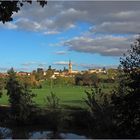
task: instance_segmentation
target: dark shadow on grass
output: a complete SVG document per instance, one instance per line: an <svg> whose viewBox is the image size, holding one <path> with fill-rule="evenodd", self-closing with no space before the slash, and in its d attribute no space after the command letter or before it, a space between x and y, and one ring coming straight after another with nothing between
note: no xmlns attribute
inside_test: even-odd
<svg viewBox="0 0 140 140"><path fill-rule="evenodd" d="M79 100L67 100L63 101L63 103L83 103L83 101Z"/></svg>
<svg viewBox="0 0 140 140"><path fill-rule="evenodd" d="M63 103L61 105L63 109L77 110L81 110L81 109L85 108L83 104L84 104L84 102L80 100L67 100L63 101Z"/></svg>

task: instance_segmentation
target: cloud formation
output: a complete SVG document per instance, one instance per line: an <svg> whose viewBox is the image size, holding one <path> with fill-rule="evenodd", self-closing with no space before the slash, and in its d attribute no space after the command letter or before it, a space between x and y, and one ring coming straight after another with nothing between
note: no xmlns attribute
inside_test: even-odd
<svg viewBox="0 0 140 140"><path fill-rule="evenodd" d="M64 55L68 53L65 51L58 51L54 53L58 55Z"/></svg>
<svg viewBox="0 0 140 140"><path fill-rule="evenodd" d="M140 2L138 1L133 1L135 2L129 1L49 1L47 6L43 8L40 6L35 2L32 3L32 5L28 4L25 4L19 13L15 13L14 16L15 20L14 24L15 26L13 28L25 29L31 31L37 31L42 32L45 34L51 34L58 33L61 31L72 28L76 27L76 23L79 22L85 22L89 23L94 26L97 26L96 31L103 32L107 32L111 33L117 31L117 33L138 33L138 31L136 30L139 26L140 18L137 18L140 16L140 12L139 8ZM110 24L112 27L109 28Z"/></svg>
<svg viewBox="0 0 140 140"><path fill-rule="evenodd" d="M82 36L73 38L73 39L68 40L61 42L60 46L61 45L69 47L69 50L72 50L80 52L91 53L99 53L100 55L107 56L121 56L130 46L130 44L132 40L130 37L119 36L105 35L106 36L90 37L86 37ZM133 38L135 37L130 36Z"/></svg>
<svg viewBox="0 0 140 140"><path fill-rule="evenodd" d="M95 64L97 65L93 64L83 64L85 63L77 65L85 69L93 69L98 68L96 69L105 67L106 69L111 68L117 68L119 66L117 65L101 65L97 64L99 65Z"/></svg>
<svg viewBox="0 0 140 140"><path fill-rule="evenodd" d="M30 69L29 68L21 67L19 68L14 68L15 71L29 71ZM8 72L6 71L10 70L11 67L0 67L0 72Z"/></svg>
<svg viewBox="0 0 140 140"><path fill-rule="evenodd" d="M69 64L69 62L67 61L59 61L52 63L55 65L63 65L61 66L65 65L64 66Z"/></svg>
<svg viewBox="0 0 140 140"><path fill-rule="evenodd" d="M38 62L28 62L20 64L26 67L35 66L42 67L46 67L47 64L46 63Z"/></svg>
<svg viewBox="0 0 140 140"><path fill-rule="evenodd" d="M11 29L18 29L41 33L44 35L53 35L60 34L64 31L69 30L73 28L76 30L78 27L77 23L89 23L89 30L81 35L64 41L61 45L63 46L67 46L69 50L73 50L78 52L93 53L98 53L105 56L119 56L123 54L130 45L131 41L130 37L134 35L139 33L140 25L140 8L139 10L140 5L140 1L48 1L48 5L43 8L41 7L34 1L32 5L28 4L25 4L19 13L14 14L15 22L6 23L5 25L0 24L0 27ZM86 35L87 32L91 35ZM50 46L53 45L50 41ZM65 54L60 52L59 54Z"/></svg>
<svg viewBox="0 0 140 140"><path fill-rule="evenodd" d="M0 23L0 27L10 29L16 29L17 27L18 26L10 22L8 22L4 24L2 23Z"/></svg>
<svg viewBox="0 0 140 140"><path fill-rule="evenodd" d="M105 33L110 33L114 34L112 33L117 34L115 33L122 34L126 33L129 34L138 34L139 32L140 25L139 22L136 22L136 24L133 20L132 22L104 22L101 24L96 26L94 30L93 28L93 32L97 32L100 33L98 32Z"/></svg>
<svg viewBox="0 0 140 140"><path fill-rule="evenodd" d="M59 61L52 63L55 65L59 65L66 66L67 65L68 67L69 61ZM72 62L72 65L74 66L78 65L74 62Z"/></svg>

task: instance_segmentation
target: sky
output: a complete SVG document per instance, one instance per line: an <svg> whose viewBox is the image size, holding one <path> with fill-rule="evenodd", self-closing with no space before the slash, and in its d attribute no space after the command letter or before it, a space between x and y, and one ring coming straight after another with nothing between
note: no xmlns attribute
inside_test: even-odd
<svg viewBox="0 0 140 140"><path fill-rule="evenodd" d="M7 71L9 68L14 67L18 71L31 71L39 67L42 68L47 69L49 65L57 69L62 69L68 65L68 61L71 60L73 64L73 69L78 70L83 70L91 68L104 67L118 67L120 58L125 53L126 53L130 46L135 40L137 36L140 32L140 1L48 1L48 3L43 9L39 4L35 2L31 4L25 4L18 13L13 13L13 21L4 24L0 22L0 71L3 72Z"/></svg>

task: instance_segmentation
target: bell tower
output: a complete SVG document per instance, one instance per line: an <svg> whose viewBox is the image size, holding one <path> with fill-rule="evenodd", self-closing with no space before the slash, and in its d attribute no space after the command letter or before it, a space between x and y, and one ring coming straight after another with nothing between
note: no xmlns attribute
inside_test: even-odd
<svg viewBox="0 0 140 140"><path fill-rule="evenodd" d="M69 61L69 68L68 71L70 75L72 72L72 64L70 59Z"/></svg>

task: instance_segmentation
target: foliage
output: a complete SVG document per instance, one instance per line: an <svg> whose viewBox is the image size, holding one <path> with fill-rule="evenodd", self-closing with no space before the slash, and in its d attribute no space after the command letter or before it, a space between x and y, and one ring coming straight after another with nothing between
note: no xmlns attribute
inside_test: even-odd
<svg viewBox="0 0 140 140"><path fill-rule="evenodd" d="M58 76L58 78L57 76L55 80L54 78L54 84L57 85L63 86L64 85L74 85L75 84L74 77L64 77Z"/></svg>
<svg viewBox="0 0 140 140"><path fill-rule="evenodd" d="M46 72L45 78L48 79L50 79L54 72L53 71L50 67Z"/></svg>
<svg viewBox="0 0 140 140"><path fill-rule="evenodd" d="M36 72L35 69L32 73L32 76L34 76L34 81L38 82L39 81L44 79L43 70L42 68L38 68Z"/></svg>
<svg viewBox="0 0 140 140"><path fill-rule="evenodd" d="M87 98L83 100L85 101L85 102L88 106L92 115L95 117L96 115L93 114L102 114L105 107L108 105L109 101L109 100L106 94L102 92L101 88L99 87L94 87L96 88L92 88L90 92L89 91L85 91L85 92L87 96Z"/></svg>
<svg viewBox="0 0 140 140"><path fill-rule="evenodd" d="M0 86L0 98L2 95L3 94L1 84Z"/></svg>
<svg viewBox="0 0 140 140"><path fill-rule="evenodd" d="M47 106L51 109L58 109L59 107L59 99L52 91L49 97L48 95L46 98L47 100Z"/></svg>
<svg viewBox="0 0 140 140"><path fill-rule="evenodd" d="M0 21L2 21L4 23L10 21L14 20L13 19L12 16L14 12L16 12L20 11L21 7L26 3L30 3L31 5L32 1L33 0L27 0L23 1L17 0L18 1L12 0L10 1L0 1ZM42 1L38 0L36 1L40 3L39 4L43 7L47 4L47 1L45 0L40 0Z"/></svg>
<svg viewBox="0 0 140 140"><path fill-rule="evenodd" d="M25 85L29 88L35 88L36 87L37 89L37 84L32 78L32 76L17 76L17 80L20 81L21 84ZM34 82L35 82L35 83L34 84Z"/></svg>
<svg viewBox="0 0 140 140"><path fill-rule="evenodd" d="M115 114L115 119L116 125L118 129L118 135L119 133L121 137L130 138L137 138L139 137L140 129L140 86L140 38L138 38L136 42L132 45L131 46L130 50L128 50L128 54L125 54L123 58L121 58L120 65L120 72L119 85L117 89L112 96L113 113Z"/></svg>
<svg viewBox="0 0 140 140"><path fill-rule="evenodd" d="M5 79L4 78L0 78L0 97L1 97L3 93L3 89L5 89Z"/></svg>
<svg viewBox="0 0 140 140"><path fill-rule="evenodd" d="M101 111L101 109L100 104L99 106L95 99L95 94L101 94L101 90L97 88L96 87L95 91L94 93L94 89L91 89L91 93L90 93L86 91L85 92L87 96L87 99L85 99L85 103L89 106L91 113L94 113L95 111L99 111L97 112Z"/></svg>
<svg viewBox="0 0 140 140"><path fill-rule="evenodd" d="M51 126L54 131L58 131L59 128L60 130L60 126L62 119L62 113L60 108L59 99L52 91L49 97L48 95L46 98L47 102L47 106L50 110L50 114L48 114L49 116L48 117L51 124Z"/></svg>
<svg viewBox="0 0 140 140"><path fill-rule="evenodd" d="M123 59L122 57L120 63L121 63L120 67L125 75L124 75L126 79L126 83L125 86L127 86L132 90L129 92L137 94L140 93L140 78L139 80L140 76L140 37L139 37L136 42L132 45L131 46L130 50L128 50L128 54L125 54Z"/></svg>
<svg viewBox="0 0 140 140"><path fill-rule="evenodd" d="M38 68L37 71L35 69L32 73L32 76L34 76L34 79L36 82L45 80L49 80L53 74L54 72L53 68L52 70L51 67L50 65L47 71L45 71L41 68Z"/></svg>
<svg viewBox="0 0 140 140"><path fill-rule="evenodd" d="M7 89L7 95L9 96L9 100L11 107L12 113L11 111L12 115L11 113L13 119L16 120L21 121L25 121L29 116L31 112L32 106L33 108L33 103L34 103L32 99L32 98L36 95L29 92L31 92L27 87L26 85L22 85L17 79L16 77L16 73L14 71L12 67L8 72L9 76L6 87Z"/></svg>
<svg viewBox="0 0 140 140"><path fill-rule="evenodd" d="M111 128L113 128L111 107L109 101L109 96L102 92L101 88L97 87L94 88L90 90L92 91L88 92L90 91L85 91L85 92L87 96L87 98L83 100L85 101L85 102L88 106L90 111L91 117L91 118L89 116L89 120L90 118L91 120L89 125L90 129L89 128L90 132L92 129L94 132L101 133L102 131L102 137L100 138L106 137L104 138L110 137L110 133L112 133L113 134L111 130Z"/></svg>
<svg viewBox="0 0 140 140"><path fill-rule="evenodd" d="M93 74L86 73L82 74L77 74L75 77L75 84L78 85L84 85L93 86L91 85L97 86L99 81L97 74Z"/></svg>
<svg viewBox="0 0 140 140"><path fill-rule="evenodd" d="M116 69L111 68L107 70L107 72L108 78L113 80L117 78L118 72L118 70Z"/></svg>

